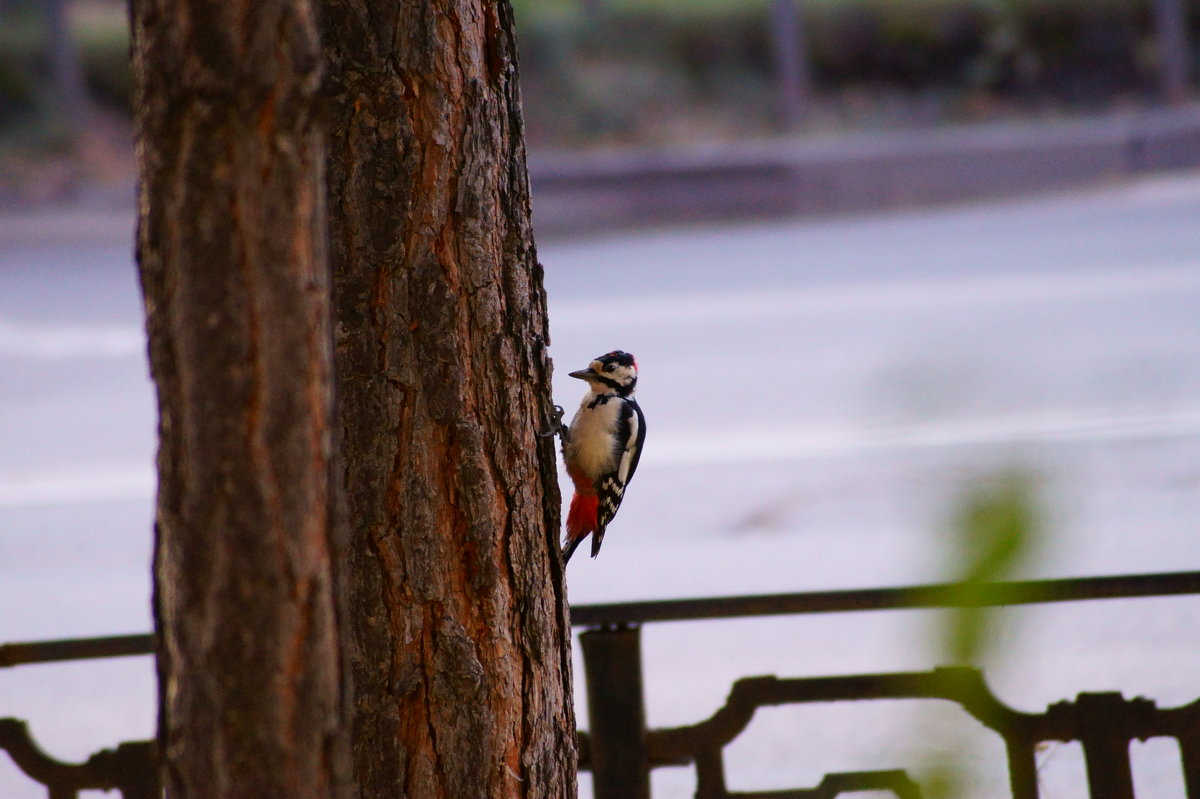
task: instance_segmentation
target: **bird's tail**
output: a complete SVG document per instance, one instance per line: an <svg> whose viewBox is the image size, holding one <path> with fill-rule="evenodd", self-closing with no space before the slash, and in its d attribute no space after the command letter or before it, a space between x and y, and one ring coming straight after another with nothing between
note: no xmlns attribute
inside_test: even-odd
<svg viewBox="0 0 1200 799"><path fill-rule="evenodd" d="M574 552L582 542L584 538L577 538L568 541L563 551L563 566L566 566Z"/></svg>
<svg viewBox="0 0 1200 799"><path fill-rule="evenodd" d="M567 530L567 544L564 550L564 565L578 546L597 526L599 500L597 494L585 494L577 492L573 496L568 514L566 526Z"/></svg>

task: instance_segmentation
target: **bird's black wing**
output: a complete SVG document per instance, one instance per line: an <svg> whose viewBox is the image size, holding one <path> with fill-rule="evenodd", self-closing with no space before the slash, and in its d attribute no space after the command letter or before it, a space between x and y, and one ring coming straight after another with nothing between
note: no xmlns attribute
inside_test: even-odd
<svg viewBox="0 0 1200 799"><path fill-rule="evenodd" d="M598 554L607 525L615 515L623 499L624 492L637 469L646 433L644 417L639 405L631 397L622 400L622 406L618 421L618 433L617 440L625 443L617 454L617 469L602 476L597 487L598 498L597 527L592 538L592 558Z"/></svg>
<svg viewBox="0 0 1200 799"><path fill-rule="evenodd" d="M628 397L624 403L623 415L626 411L632 411L633 416L631 423L636 424L635 442L626 472L622 477L623 482L626 487L632 479L640 460L646 435L646 427L644 415L636 400Z"/></svg>

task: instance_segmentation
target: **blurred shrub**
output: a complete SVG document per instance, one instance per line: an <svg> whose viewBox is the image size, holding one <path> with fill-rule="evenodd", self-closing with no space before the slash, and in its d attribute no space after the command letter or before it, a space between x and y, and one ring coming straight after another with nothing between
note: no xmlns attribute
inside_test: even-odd
<svg viewBox="0 0 1200 799"><path fill-rule="evenodd" d="M44 95L49 84L50 67L47 50L47 35L40 5L32 0L9 0L0 19L0 126L26 128L45 108ZM88 85L96 99L110 107L125 110L130 106L132 78L127 10L124 3L111 0L86 0L70 6L70 30L78 50Z"/></svg>
<svg viewBox="0 0 1200 799"><path fill-rule="evenodd" d="M1152 92L1155 82L1150 0L795 0L803 12L818 97L817 122L860 124L873 114L888 125L894 115L924 104L938 118L972 115L997 103L1058 107L1093 107ZM646 141L765 132L771 125L774 77L768 0L513 0L520 40L527 127L531 140L563 144L634 139ZM127 110L131 92L127 11L122 0L77 0L71 8L71 24L90 87L105 105ZM36 112L48 71L38 0L6 0L0 26L0 127ZM1188 0L1193 40L1200 42L1200 0Z"/></svg>
<svg viewBox="0 0 1200 799"><path fill-rule="evenodd" d="M38 60L41 43L41 31L33 9L18 7L10 12L0 25L0 125L9 125L34 111L38 98L40 64Z"/></svg>
<svg viewBox="0 0 1200 799"><path fill-rule="evenodd" d="M981 3L964 0L960 2L925 2L910 5L867 2L837 4L813 9L809 23L811 55L818 79L825 85L847 82L893 82L905 88L961 81L970 62L986 50L986 37L995 24L993 13Z"/></svg>
<svg viewBox="0 0 1200 799"><path fill-rule="evenodd" d="M71 26L89 86L96 98L106 105L127 111L131 106L133 76L130 60L131 36L127 12L123 3L101 2L79 2L72 7Z"/></svg>
<svg viewBox="0 0 1200 799"><path fill-rule="evenodd" d="M1017 578L1033 564L1046 535L1037 490L1037 480L1031 475L1018 469L999 473L971 485L958 502L946 544L949 561L949 579L961 588L960 606L944 614L946 625L941 636L946 660L951 664L981 666L993 656L996 642L995 609L980 605L978 594L987 585Z"/></svg>
<svg viewBox="0 0 1200 799"><path fill-rule="evenodd" d="M939 613L939 663L974 667L986 673L1000 660L1005 647L997 609L985 606L981 594L987 585L1024 577L1046 547L1047 525L1035 475L1013 468L970 483L957 502L945 539L948 580L959 587L958 607ZM939 739L936 735L922 779L926 796L936 799L956 799L972 795L973 776L968 765L973 761L961 738Z"/></svg>
<svg viewBox="0 0 1200 799"><path fill-rule="evenodd" d="M1132 97L1151 97L1156 85L1150 0L797 0L803 9L812 68L821 102L835 107L865 93L877 107L888 96L931 99L939 114L953 116L956 105L971 108L995 102L1084 110ZM528 121L534 138L569 139L590 133L597 138L638 134L653 139L676 108L720 132L765 128L772 103L773 64L767 0L515 0ZM1189 0L1193 41L1200 41L1200 0Z"/></svg>

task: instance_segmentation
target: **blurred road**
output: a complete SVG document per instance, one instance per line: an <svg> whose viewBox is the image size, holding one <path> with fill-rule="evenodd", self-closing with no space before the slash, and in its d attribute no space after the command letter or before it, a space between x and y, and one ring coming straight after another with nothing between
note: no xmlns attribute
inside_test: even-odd
<svg viewBox="0 0 1200 799"><path fill-rule="evenodd" d="M635 352L642 370L639 393L650 429L645 457L598 560L574 560L569 575L572 602L907 584L946 576L945 521L954 497L973 479L1010 466L1028 469L1040 477L1050 528L1028 577L1198 568L1200 552L1200 175L1188 174L1062 196L912 213L668 230L543 242L559 403L573 407L582 387L565 374L613 347ZM148 630L154 401L146 371L135 276L125 234L62 243L0 235L0 642ZM1002 699L1032 710L1084 690L1118 690L1172 705L1200 696L1200 599L1152 600L1005 611L990 679ZM664 625L645 631L649 719L654 726L694 722L715 710L737 676L771 673L787 676L927 668L937 662L934 613L888 613L781 621ZM1004 796L1001 747L959 712L900 703L763 712L727 754L731 790L814 786L826 770L922 766L918 735L945 734L968 747L981 796ZM153 676L148 657L96 664L28 667L0 673L0 713L30 719L37 738L57 756L69 759L153 731ZM1169 744L1135 746L1138 786L1161 798L1184 795ZM1081 796L1078 747L1049 747L1041 773L1049 797ZM691 795L687 769L655 774L656 797ZM40 796L0 757L0 796Z"/></svg>

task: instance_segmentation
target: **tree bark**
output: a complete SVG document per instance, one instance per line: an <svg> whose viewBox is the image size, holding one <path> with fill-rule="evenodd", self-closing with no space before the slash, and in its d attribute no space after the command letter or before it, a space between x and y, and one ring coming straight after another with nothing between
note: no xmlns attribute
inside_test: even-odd
<svg viewBox="0 0 1200 799"><path fill-rule="evenodd" d="M571 703L570 642L557 540L559 501L552 440L534 436L548 425L550 397L545 296L532 238L511 9L505 0L323 0L331 126L328 180L335 290L338 412L351 533L352 672L356 690L354 761L356 782L363 798L568 797L575 796L575 727Z"/></svg>
<svg viewBox="0 0 1200 799"><path fill-rule="evenodd" d="M257 0L249 4L214 0L135 0L133 6L137 125L140 178L138 253L160 417L159 485L154 572L164 787L169 797L330 797L347 795L349 730L337 622L340 614L333 569L340 554L333 469L332 332L323 189L324 141L318 124L320 52L312 0Z"/></svg>

